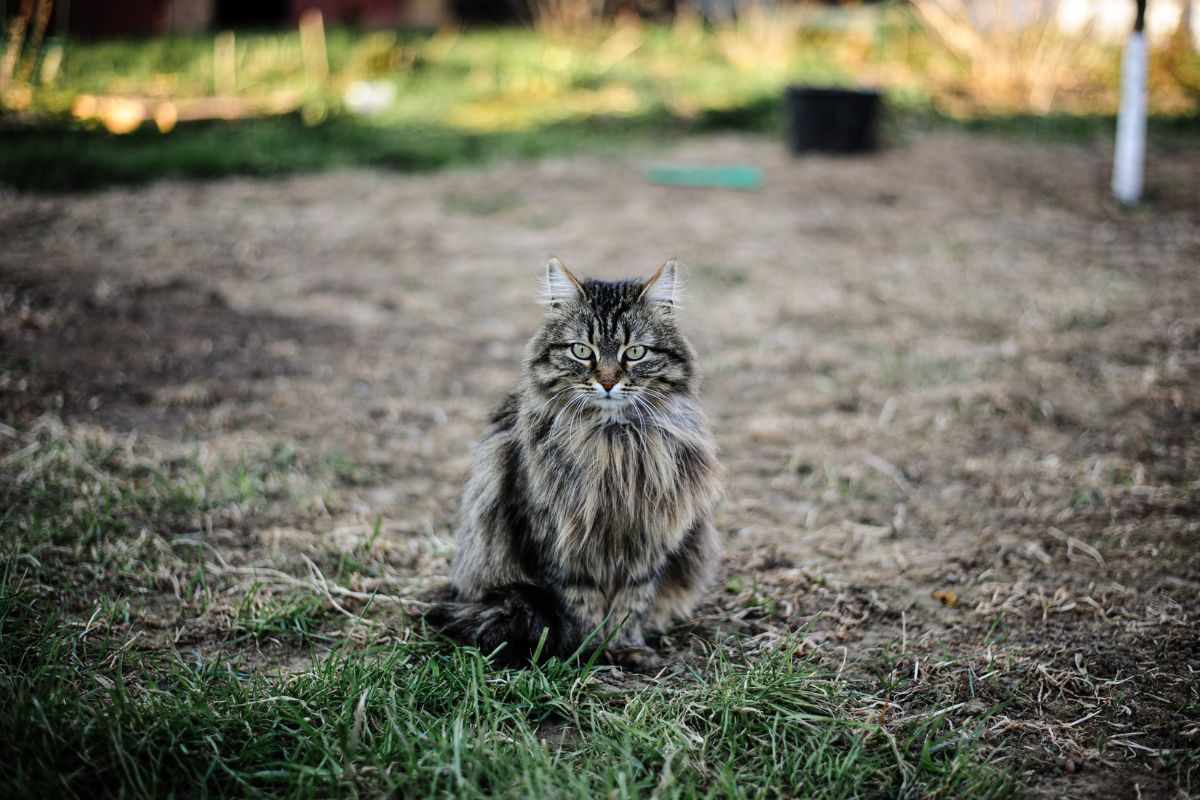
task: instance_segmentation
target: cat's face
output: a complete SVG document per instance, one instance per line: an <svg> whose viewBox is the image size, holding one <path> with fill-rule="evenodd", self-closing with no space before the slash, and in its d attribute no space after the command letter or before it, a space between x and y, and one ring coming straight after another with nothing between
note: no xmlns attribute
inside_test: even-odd
<svg viewBox="0 0 1200 800"><path fill-rule="evenodd" d="M670 402L673 395L692 392L694 378L693 351L676 326L674 312L678 289L677 265L669 261L650 280L604 281L577 279L555 258L547 266L546 292L549 309L544 323L526 350L526 371L537 394L549 405L562 409L597 412L615 419L635 419Z"/></svg>

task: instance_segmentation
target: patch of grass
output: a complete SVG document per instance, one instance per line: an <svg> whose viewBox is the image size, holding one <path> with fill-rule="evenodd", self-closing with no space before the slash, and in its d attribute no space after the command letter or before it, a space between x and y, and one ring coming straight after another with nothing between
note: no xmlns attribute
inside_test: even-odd
<svg viewBox="0 0 1200 800"><path fill-rule="evenodd" d="M134 449L134 438L117 439L99 432L70 431L54 418L44 417L22 438L21 447L0 459L0 523L6 531L4 549L11 551L35 551L48 545L66 549L76 556L112 553L121 550L122 540L145 534L159 537L199 530L206 526L244 518L291 491L288 473L296 454L283 445L253 461L244 457L229 463L192 456L164 462L149 460ZM130 559L148 558L148 550L124 553Z"/></svg>
<svg viewBox="0 0 1200 800"><path fill-rule="evenodd" d="M469 194L456 192L447 195L443 200L443 208L449 212L473 216L485 217L503 213L517 209L521 206L521 199L510 195L473 196Z"/></svg>
<svg viewBox="0 0 1200 800"><path fill-rule="evenodd" d="M884 385L893 388L919 387L962 383L971 379L973 374L971 366L960 362L934 358L914 349L905 346L879 348L879 373Z"/></svg>
<svg viewBox="0 0 1200 800"><path fill-rule="evenodd" d="M478 652L417 642L341 648L317 657L312 670L289 674L258 673L233 663L190 663L138 653L117 637L81 635L21 584L20 567L9 562L0 594L0 677L9 700L0 711L0 755L10 767L0 777L0 791L7 796L81 796L97 790L133 797L221 795L312 797L397 789L399 796L638 797L656 791L663 797L769 797L1010 796L1014 788L1004 773L980 763L970 728L948 730L939 718L893 730L857 719L853 704L860 698L843 683L781 649L745 667L716 655L703 673L617 691L573 665L555 661L544 668L497 671Z"/></svg>
<svg viewBox="0 0 1200 800"><path fill-rule="evenodd" d="M633 143L648 144L657 136L676 138L687 133L737 127L720 119L684 120L658 110L636 117L595 117L512 131L478 132L463 129L395 126L341 116L313 126L296 116L183 126L166 136L146 129L122 136L71 124L58 129L0 132L0 181L19 188L50 190L88 189L116 183L135 183L165 178L211 178L234 174L273 176L340 167L361 166L416 172L510 158L531 158L579 150L614 152Z"/></svg>
<svg viewBox="0 0 1200 800"><path fill-rule="evenodd" d="M96 429L74 429L47 415L17 435L16 447L0 458L0 560L22 565L46 597L55 597L60 608L77 613L97 613L101 619L126 627L141 615L173 617L219 615L221 622L210 627L215 633L255 637L270 633L298 635L303 641L329 613L316 586L279 594L279 585L255 599L253 588L245 598L214 597L210 536L213 530L243 527L285 503L306 512L301 500L314 490L314 481L297 469L297 453L287 445L256 449L230 459L183 448L170 457L150 450L131 437L117 438ZM223 580L218 588L246 593L246 589Z"/></svg>
<svg viewBox="0 0 1200 800"><path fill-rule="evenodd" d="M126 135L109 134L98 119L75 120L71 112L78 96L130 96L184 104L214 92L212 37L184 37L138 42L65 42L60 76L51 84L30 86L28 106L14 111L28 123L8 125L0 135L0 181L22 188L75 189L169 177L203 178L229 174L273 175L351 165L422 171L500 157L531 157L588 147L611 148L685 131L775 127L783 73L735 69L715 37L702 34L680 38L663 28L636 31L591 31L568 43L523 30L478 31L430 38L334 30L329 36L330 77L317 84L306 77L296 32L237 34L237 97L240 102L269 107L285 96L294 113L234 121L181 123L164 135L148 119ZM382 81L395 88L395 100L378 115L356 116L344 105L347 87L359 80ZM801 60L815 70L822 60L810 55Z"/></svg>
<svg viewBox="0 0 1200 800"><path fill-rule="evenodd" d="M969 131L1041 141L1072 143L1086 143L1102 139L1110 139L1115 135L1116 119L1113 114L1070 114L1057 113L1044 115L1024 114L1005 114L983 115L967 118L957 118L934 115L923 117L931 125L962 127ZM1200 127L1200 115L1193 113L1151 115L1148 120L1148 135L1153 143L1182 145L1193 140Z"/></svg>
<svg viewBox="0 0 1200 800"><path fill-rule="evenodd" d="M280 594L262 591L263 585L257 581L252 583L247 593L239 601L234 613L232 628L239 638L261 639L270 635L290 637L305 645L310 645L314 637L318 637L320 624L329 617L323 606L323 597L311 592L295 591Z"/></svg>
<svg viewBox="0 0 1200 800"><path fill-rule="evenodd" d="M1072 491L1072 495L1069 504L1069 508L1076 511L1101 505L1103 501L1103 496L1099 489L1094 487L1075 485Z"/></svg>
<svg viewBox="0 0 1200 800"><path fill-rule="evenodd" d="M470 31L432 36L334 29L328 35L329 75L320 81L306 72L296 31L237 33L232 98L263 116L224 122L182 122L162 134L148 116L128 134L109 134L95 97L137 98L137 102L185 104L218 94L213 36L191 36L107 42L58 41L47 44L61 54L61 65L53 79L35 79L0 99L0 182L20 188L66 190L171 177L206 178L232 174L276 175L350 165L403 170L426 170L502 157L533 157L585 148L600 150L658 143L684 133L736 130L778 135L782 130L783 89L787 84L882 85L888 90L887 140L902 140L910 130L947 125L1054 140L1111 136L1113 96L1109 73L1088 76L1089 89L1071 93L1091 113L1039 116L979 107L969 118L951 118L938 112L938 80L949 79L955 98L970 70L948 62L902 7L879 15L873 34L829 31L786 18L755 19L710 30L690 25L598 28L557 37L520 29ZM1195 134L1195 104L1172 101L1151 124L1151 135ZM388 86L395 98L375 114L358 115L348 107L348 90L360 80ZM1115 66L1117 51L1101 48L1093 61Z"/></svg>
<svg viewBox="0 0 1200 800"><path fill-rule="evenodd" d="M204 461L159 462L139 447L43 419L2 462L8 536L0 560L0 756L0 796L256 796L321 797L394 791L401 797L778 797L1011 796L1015 785L982 748L974 724L934 716L893 724L878 720L867 691L796 653L790 640L747 657L733 640L714 648L706 664L685 674L636 683L574 660L519 670L496 670L484 653L445 645L420 631L364 616L332 615L326 597L291 581L283 592L257 578L248 581L220 556L191 562L164 550L165 568L193 591L158 593L156 602L216 624L222 615L232 636L219 657L211 647L177 650L170 637L149 641L140 621L154 583L147 574L147 551L120 549L174 528L169 521L236 508L248 514L302 458L285 447L235 469ZM128 595L129 584L88 578L82 557L48 563L78 546L118 553L142 593ZM354 571L378 544L380 519L339 569ZM258 644L292 642L287 670L264 663ZM82 585L92 598L84 605L67 601Z"/></svg>

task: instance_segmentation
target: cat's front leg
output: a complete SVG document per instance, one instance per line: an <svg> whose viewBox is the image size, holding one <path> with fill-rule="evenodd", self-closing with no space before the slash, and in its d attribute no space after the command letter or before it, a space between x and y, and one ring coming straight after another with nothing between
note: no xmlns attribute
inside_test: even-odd
<svg viewBox="0 0 1200 800"><path fill-rule="evenodd" d="M643 644L639 646L616 647L612 645L604 651L608 662L629 671L645 675L654 675L660 672L667 666L667 662L651 648Z"/></svg>
<svg viewBox="0 0 1200 800"><path fill-rule="evenodd" d="M608 612L608 600L606 594L590 580L578 579L568 582L560 591L565 603L575 618L580 638L588 640L585 655L605 641L615 625L610 624Z"/></svg>
<svg viewBox="0 0 1200 800"><path fill-rule="evenodd" d="M644 634L645 619L654 602L655 590L651 581L607 591L595 586L577 587L567 593L568 599L580 618L585 635L595 632L594 644L609 640L604 652L605 660L632 671L650 673L659 671L663 665L663 660L646 645Z"/></svg>

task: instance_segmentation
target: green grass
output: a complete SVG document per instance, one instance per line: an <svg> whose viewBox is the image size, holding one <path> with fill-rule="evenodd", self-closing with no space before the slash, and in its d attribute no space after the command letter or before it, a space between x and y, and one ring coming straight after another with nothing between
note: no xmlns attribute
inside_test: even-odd
<svg viewBox="0 0 1200 800"><path fill-rule="evenodd" d="M206 525L248 516L271 500L290 496L289 473L296 453L284 444L254 458L217 463L193 453L155 464L134 453L134 441L69 431L56 421L45 420L26 433L25 446L0 459L0 525L6 533L2 544L6 550L31 551L57 546L75 557L95 558L98 553L142 532L160 536L198 530Z"/></svg>
<svg viewBox="0 0 1200 800"><path fill-rule="evenodd" d="M257 581L237 584L192 556L198 546L184 534L205 518L244 531L297 502L295 496L321 482L303 475L322 464L286 447L253 451L232 460L211 454L169 458L137 444L44 422L22 433L0 464L0 495L6 508L0 545L0 763L0 796L378 796L393 788L400 797L981 797L1012 796L1016 785L977 738L983 717L952 723L938 715L882 723L865 679L831 673L786 642L748 658L734 641L716 643L707 663L656 681L603 680L605 673L580 659L517 670L495 669L486 654L449 645L403 619L377 617L374 603L359 606L355 620L331 611L321 594L298 585L279 592ZM147 611L200 623L208 638L183 644L142 624ZM380 546L377 523L354 556L365 560ZM166 589L170 574L183 591Z"/></svg>
<svg viewBox="0 0 1200 800"><path fill-rule="evenodd" d="M843 683L780 650L745 667L717 656L702 673L622 691L607 690L574 665L554 662L544 668L495 671L479 653L413 642L315 652L313 669L289 675L242 668L235 662L202 662L128 654L121 638L82 635L24 589L10 562L0 599L0 675L8 700L0 714L0 754L10 766L0 778L0 791L7 796L83 796L97 792L136 797L230 795L328 796L393 788L408 797L640 797L658 788L662 797L796 797L1005 796L1014 792L1006 775L978 762L971 731L944 731L938 718L891 731L850 716L857 695Z"/></svg>
<svg viewBox="0 0 1200 800"><path fill-rule="evenodd" d="M212 122L181 126L166 136L148 128L122 136L69 123L56 129L0 132L0 182L20 189L81 190L169 178L206 179L238 174L276 176L341 167L373 167L405 172L419 172L513 158L533 158L576 151L615 152L629 147L656 148L686 136L721 131L736 131L782 137L782 102L773 95L754 98L741 107L711 110L688 119L661 110L638 117L596 117L516 131L477 132L451 129L397 127L350 117L339 117L311 126L295 116L233 122ZM1056 142L1081 143L1110 139L1116 126L1114 117L1061 115L1052 117L1006 116L958 120L921 110L897 109L886 123L885 140L895 144L921 130L955 128L987 134ZM1200 117L1159 117L1150 119L1151 142L1183 143L1200 132ZM481 213L479 205L468 205L469 213Z"/></svg>
<svg viewBox="0 0 1200 800"><path fill-rule="evenodd" d="M664 28L635 32L595 31L566 42L525 30L478 31L430 37L332 30L328 39L330 75L322 81L306 75L296 32L237 34L237 98L265 108L281 101L294 112L228 122L182 123L164 135L148 120L130 134L110 134L97 119L74 120L71 108L80 94L168 98L179 104L214 93L213 38L206 36L134 41L60 43L63 67L53 81L33 84L23 107L8 109L13 123L0 130L0 182L23 188L76 189L174 176L200 178L231 174L273 175L351 165L419 171L501 157L532 157L584 148L614 148L687 132L724 128L764 130L776 126L779 91L793 65L812 78L849 80L847 74L823 56L826 46L745 68L731 66L727 53L737 34L677 36ZM360 79L379 81L394 86L396 98L381 114L359 117L346 108L346 89Z"/></svg>
<svg viewBox="0 0 1200 800"><path fill-rule="evenodd" d="M925 118L930 125L943 127L950 126L974 132L1037 141L1047 141L1069 143L1084 143L1100 140L1110 140L1115 136L1116 116L1111 114L1058 114L1045 115L1025 114L1007 114L983 115L966 119L954 119L932 115ZM1151 115L1146 123L1151 145L1188 146L1200 131L1200 114L1165 114Z"/></svg>
<svg viewBox="0 0 1200 800"><path fill-rule="evenodd" d="M71 111L80 95L143 97L183 104L218 91L212 35L109 42L58 41L42 48L62 55L60 69L9 92L0 103L0 183L27 189L70 190L172 177L205 178L233 174L274 175L344 166L423 170L509 157L532 157L581 149L606 150L667 142L679 136L721 129L780 135L783 88L790 83L887 85L891 118L888 140L897 141L910 129L951 124L1008 135L1075 140L1112 136L1107 94L1092 103L1101 114L1040 116L982 111L967 119L940 115L935 76L964 76L968 67L946 61L903 9L893 8L870 37L802 28L784 19L746 22L709 30L696 26L599 29L557 38L526 29L477 30L428 36L333 29L328 35L329 73L325 79L307 75L296 31L236 34L234 96L265 113L246 120L181 123L163 134L148 120L130 134L110 134L97 117L74 119ZM347 107L347 89L362 79L394 87L396 99L376 116L358 116ZM1156 121L1151 130L1195 134L1196 118L1185 113ZM1109 70L1119 54L1105 50L1093 59ZM265 114L268 108L290 108L290 112Z"/></svg>
<svg viewBox="0 0 1200 800"><path fill-rule="evenodd" d="M119 136L102 131L70 127L58 130L0 134L0 182L26 189L72 190L93 188L114 183L134 183L170 177L209 178L233 174L273 176L345 166L365 166L407 171L422 171L505 158L529 158L584 149L602 152L653 141L655 136L677 137L685 132L744 127L739 123L724 123L719 115L686 122L659 114L636 119L606 118L560 123L532 130L483 133L465 131L392 127L350 118L337 118L312 127L295 117L237 122L214 122L179 128L165 136L150 130ZM754 106L745 111L755 130L762 130L774 124L773 117Z"/></svg>

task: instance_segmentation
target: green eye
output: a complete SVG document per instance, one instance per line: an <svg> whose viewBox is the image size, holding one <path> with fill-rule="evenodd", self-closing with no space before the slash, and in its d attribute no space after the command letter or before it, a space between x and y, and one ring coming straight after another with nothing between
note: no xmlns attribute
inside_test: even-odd
<svg viewBox="0 0 1200 800"><path fill-rule="evenodd" d="M646 347L639 345L634 345L627 348L624 352L624 358L628 361L636 361L642 359L646 353Z"/></svg>
<svg viewBox="0 0 1200 800"><path fill-rule="evenodd" d="M574 357L581 360L589 360L592 356L592 350L588 345L580 343L571 344L571 352Z"/></svg>

